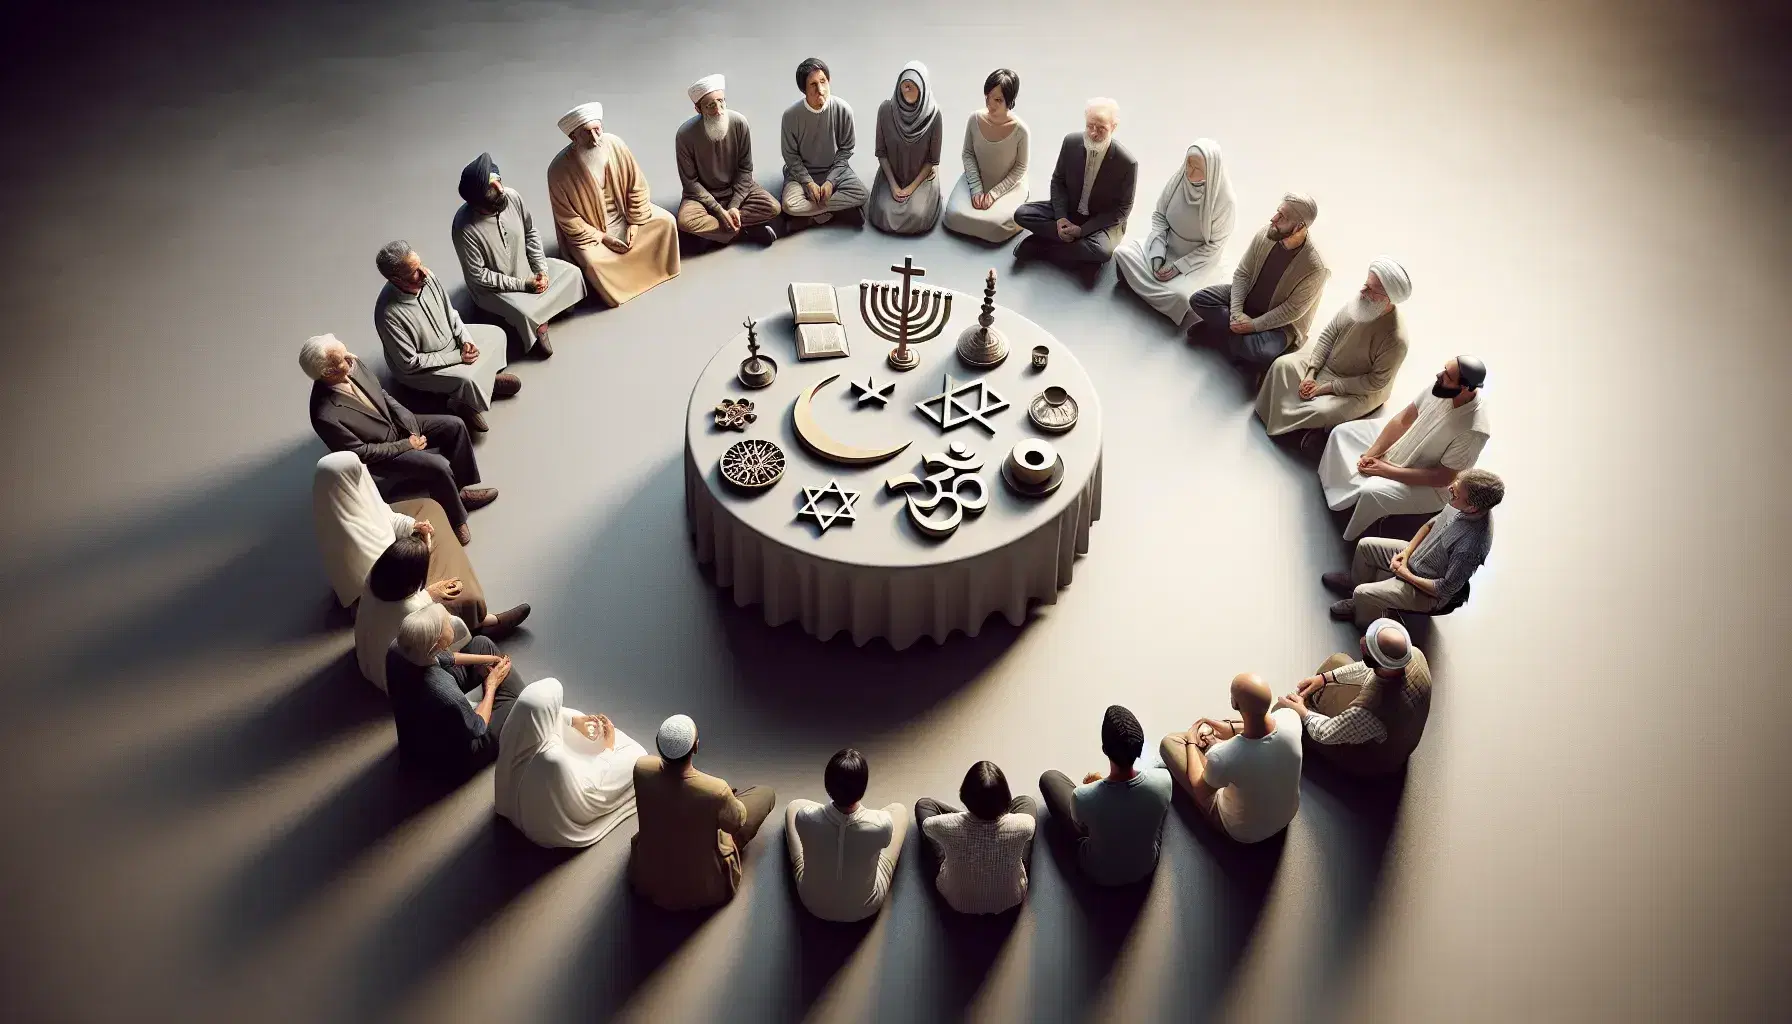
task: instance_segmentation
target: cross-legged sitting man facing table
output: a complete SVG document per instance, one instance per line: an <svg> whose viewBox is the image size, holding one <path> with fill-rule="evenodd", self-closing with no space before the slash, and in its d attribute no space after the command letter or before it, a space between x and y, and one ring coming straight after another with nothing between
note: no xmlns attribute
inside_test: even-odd
<svg viewBox="0 0 1792 1024"><path fill-rule="evenodd" d="M1358 539L1350 573L1324 573L1321 583L1343 598L1330 608L1333 619L1361 623L1382 617L1389 609L1423 612L1452 608L1464 594L1472 575L1485 561L1492 544L1491 509L1503 500L1504 486L1499 476L1476 467L1459 473L1447 489L1451 500L1407 542L1369 537Z"/></svg>
<svg viewBox="0 0 1792 1024"><path fill-rule="evenodd" d="M1328 657L1315 675L1302 681L1297 692L1278 699L1277 706L1299 714L1308 744L1305 749L1327 763L1355 776L1383 776L1400 771L1419 742L1429 714L1431 679L1427 660L1402 625L1390 619L1378 619L1369 625L1360 643L1361 661L1341 652Z"/></svg>
<svg viewBox="0 0 1792 1024"><path fill-rule="evenodd" d="M525 684L513 673L510 661L487 636L475 636L457 653L456 619L444 605L431 603L405 617L387 658L386 685L402 761L410 767L452 778L472 773L495 760L505 719Z"/></svg>
<svg viewBox="0 0 1792 1024"><path fill-rule="evenodd" d="M927 871L948 905L961 914L997 914L1013 908L1024 899L1028 884L1027 863L1035 836L1038 805L1030 796L1014 797L1000 767L987 760L975 763L964 777L958 794L966 809L962 810L932 798L921 798L915 805L915 825L922 832Z"/></svg>
<svg viewBox="0 0 1792 1024"><path fill-rule="evenodd" d="M1263 841L1284 830L1298 812L1302 757L1301 722L1296 712L1282 707L1272 711L1273 695L1260 676L1248 673L1235 676L1230 687L1231 705L1242 717L1235 721L1199 720L1189 731L1164 737L1159 750L1175 782L1186 791L1208 822L1234 841L1247 844Z"/></svg>
<svg viewBox="0 0 1792 1024"><path fill-rule="evenodd" d="M691 763L698 746L697 727L687 715L676 715L663 721L656 734L657 756L642 756L633 767L638 826L630 856L629 875L635 891L661 909L684 910L715 906L731 900L741 884L744 848L755 836L775 805L775 791L765 786L733 791L725 781L698 771Z"/></svg>
<svg viewBox="0 0 1792 1024"><path fill-rule="evenodd" d="M800 798L788 803L786 817L786 846L796 890L803 905L818 918L838 922L860 921L877 913L887 900L908 827L907 807L896 802L879 809L864 808L861 803L869 781L868 763L862 753L849 747L834 754L824 772L824 787L831 801L826 805Z"/></svg>
<svg viewBox="0 0 1792 1024"><path fill-rule="evenodd" d="M1085 105L1085 131L1064 137L1051 179L1050 200L1024 203L1014 213L1015 224L1030 233L1015 248L1015 257L1024 258L1036 254L1055 261L1073 263L1103 263L1109 260L1122 239L1135 197L1138 171L1136 159L1113 137L1118 127L1118 104L1110 98L1094 98Z"/></svg>
<svg viewBox="0 0 1792 1024"><path fill-rule="evenodd" d="M812 224L827 224L836 214L860 211L870 197L866 187L849 165L857 143L852 107L831 93L831 72L824 61L811 57L801 62L796 71L796 84L804 96L781 115L780 148L784 163L785 182L781 199L791 230L799 230Z"/></svg>
<svg viewBox="0 0 1792 1024"><path fill-rule="evenodd" d="M376 300L373 320L392 379L412 389L444 396L451 411L460 416L473 431L488 429L482 413L490 408L491 400L515 395L522 385L517 376L502 372L507 362L505 333L498 326L464 323L448 298L444 285L426 268L408 241L396 240L385 245L376 256L376 267L387 281Z"/></svg>
<svg viewBox="0 0 1792 1024"><path fill-rule="evenodd" d="M1049 771L1040 777L1039 788L1049 815L1046 826L1075 846L1077 861L1090 879L1100 885L1119 886L1141 881L1153 874L1159 853L1162 826L1174 789L1168 770L1161 766L1135 767L1143 751L1144 733L1136 717L1125 707L1114 705L1105 710L1101 733L1102 749L1109 761L1108 774L1088 773L1077 787L1061 772Z"/></svg>
<svg viewBox="0 0 1792 1024"><path fill-rule="evenodd" d="M1290 192L1284 196L1266 228L1257 234L1235 268L1231 283L1202 288L1190 297L1191 313L1197 320L1189 329L1190 340L1218 346L1230 359L1256 373L1265 371L1278 357L1304 344L1330 271L1309 233L1317 214L1316 202L1308 195Z"/></svg>
<svg viewBox="0 0 1792 1024"><path fill-rule="evenodd" d="M1270 437L1298 430L1315 431L1304 436L1315 439L1323 429L1361 417L1386 403L1395 378L1409 347L1400 327L1396 306L1411 295L1411 282L1402 266L1384 256L1374 261L1357 296L1339 310L1310 346L1282 356L1273 363L1259 390L1255 411Z"/></svg>
<svg viewBox="0 0 1792 1024"><path fill-rule="evenodd" d="M726 106L725 77L714 73L699 80L686 91L697 112L678 129L675 138L675 158L683 196L676 217L679 230L716 244L729 244L743 234L769 246L777 237L770 223L781 211L780 202L755 181L750 129L746 117Z"/></svg>
<svg viewBox="0 0 1792 1024"><path fill-rule="evenodd" d="M382 389L375 375L332 334L309 338L300 349L300 366L313 381L310 403L310 420L321 441L333 451L353 452L366 467L383 498L389 502L425 493L440 505L461 544L471 543L466 514L495 501L499 491L478 486L480 474L465 423L454 416L412 413Z"/></svg>
<svg viewBox="0 0 1792 1024"><path fill-rule="evenodd" d="M1353 510L1342 537L1353 541L1379 520L1391 515L1433 513L1449 502L1448 486L1460 471L1474 467L1489 437L1490 424L1479 393L1488 371L1478 358L1464 354L1448 361L1435 377L1434 385L1392 418L1379 422L1355 421L1333 428L1318 468L1327 506L1334 511Z"/></svg>
<svg viewBox="0 0 1792 1024"><path fill-rule="evenodd" d="M604 131L602 103L590 102L574 108L559 119L558 128L572 140L551 160L547 174L549 195L561 253L582 269L592 290L610 307L615 307L677 276L681 272L674 215L652 204L648 184L624 139Z"/></svg>
<svg viewBox="0 0 1792 1024"><path fill-rule="evenodd" d="M518 332L525 352L535 350L544 358L553 355L546 322L577 304L587 293L579 269L565 261L546 257L534 221L518 192L503 185L498 168L489 153L483 153L463 169L457 189L463 201L454 218L451 232L464 279L476 305L504 319Z"/></svg>

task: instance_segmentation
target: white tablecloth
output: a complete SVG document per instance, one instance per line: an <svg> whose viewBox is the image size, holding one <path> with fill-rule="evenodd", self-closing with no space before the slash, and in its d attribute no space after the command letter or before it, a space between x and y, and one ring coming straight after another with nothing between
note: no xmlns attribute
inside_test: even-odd
<svg viewBox="0 0 1792 1024"><path fill-rule="evenodd" d="M1101 472L1100 406L1086 373L1067 348L1032 322L998 306L996 326L1009 336L1013 352L998 369L982 373L960 363L953 350L957 334L977 318L978 299L957 294L951 321L938 339L916 347L921 366L900 375L882 361L892 345L873 335L858 317L856 287L838 290L853 354L845 358L797 361L788 313L761 318L761 349L780 364L775 384L753 392L733 378L746 352L744 331L724 345L698 379L687 410L686 508L698 562L713 565L717 584L732 589L737 606L760 605L768 625L799 621L808 633L824 640L845 629L859 646L878 636L902 650L924 635L942 643L955 629L975 637L993 612L1020 626L1031 602L1052 603L1073 578L1075 558L1088 551L1091 524L1100 516ZM902 496L886 494L882 481L909 472L924 477L921 455L944 450L958 440L982 456L990 507L943 541L926 537L910 523ZM826 432L857 446L878 447L913 440L909 448L889 461L868 467L845 466L817 458L796 441L790 409L800 391L836 372L842 376L817 394L813 409ZM993 436L972 422L946 433L915 410L915 402L939 392L946 372L961 382L984 378L1011 406L989 418L998 430ZM1066 461L1065 483L1044 499L1016 496L1000 478L1000 465L1017 440L1048 437ZM717 465L722 450L748 436L773 440L785 451L785 476L762 494L741 495L721 480ZM820 536L811 521L795 519L804 487L822 487L831 478L860 495L854 523L838 523ZM1026 404L1047 385L1064 386L1080 404L1079 423L1066 434L1040 432L1027 417ZM745 433L714 428L713 406L724 397L754 400L759 418ZM881 409L855 402L848 381L897 384L888 404ZM1052 350L1043 372L1030 367L1030 350L1042 342Z"/></svg>

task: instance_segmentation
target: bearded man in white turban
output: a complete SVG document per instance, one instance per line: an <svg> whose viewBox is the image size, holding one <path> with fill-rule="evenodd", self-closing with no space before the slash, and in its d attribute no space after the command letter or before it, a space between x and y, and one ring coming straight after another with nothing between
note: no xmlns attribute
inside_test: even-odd
<svg viewBox="0 0 1792 1024"><path fill-rule="evenodd" d="M590 285L607 305L616 306L678 275L680 268L674 216L651 203L648 183L623 139L603 131L603 105L594 102L580 105L561 117L557 126L573 141L556 155L548 169L548 188L561 252L582 269Z"/></svg>
<svg viewBox="0 0 1792 1024"><path fill-rule="evenodd" d="M714 74L700 79L686 90L697 112L680 127L675 136L676 164L684 195L676 217L678 229L717 244L728 244L744 233L769 246L778 237L769 223L782 212L780 202L755 181L751 137L746 118L726 106L724 75Z"/></svg>
<svg viewBox="0 0 1792 1024"><path fill-rule="evenodd" d="M1405 269L1391 258L1381 257L1372 262L1359 294L1336 313L1311 346L1279 357L1271 366L1257 396L1256 413L1272 437L1300 429L1318 430L1365 416L1386 402L1409 345L1401 331L1396 306L1410 297L1412 285Z"/></svg>

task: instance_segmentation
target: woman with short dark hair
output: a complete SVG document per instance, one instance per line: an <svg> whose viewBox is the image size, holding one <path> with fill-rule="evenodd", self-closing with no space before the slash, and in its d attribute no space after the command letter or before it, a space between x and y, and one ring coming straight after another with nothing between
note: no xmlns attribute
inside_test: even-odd
<svg viewBox="0 0 1792 1024"><path fill-rule="evenodd" d="M984 81L984 109L972 115L967 122L962 150L963 172L947 201L942 224L947 230L994 243L1006 241L1021 230L1012 218L1016 209L1027 200L1028 132L1026 123L1011 113L1019 94L1019 77L1006 68L994 71Z"/></svg>
<svg viewBox="0 0 1792 1024"><path fill-rule="evenodd" d="M385 691L387 652L407 615L437 602L455 616L453 652L462 650L475 632L498 641L508 636L531 612L526 602L496 615L489 613L476 582L431 571L438 566L436 533L427 521L420 521L414 533L396 538L374 562L357 606L355 629L357 662L364 677ZM471 568L461 553L459 560L471 580Z"/></svg>
<svg viewBox="0 0 1792 1024"><path fill-rule="evenodd" d="M1038 805L1030 796L1012 797L1006 777L998 766L986 759L971 766L958 791L967 811L931 798L922 798L915 806L915 818L939 893L953 909L966 914L995 914L1016 907L1024 898L1027 886L1026 865L1035 831Z"/></svg>

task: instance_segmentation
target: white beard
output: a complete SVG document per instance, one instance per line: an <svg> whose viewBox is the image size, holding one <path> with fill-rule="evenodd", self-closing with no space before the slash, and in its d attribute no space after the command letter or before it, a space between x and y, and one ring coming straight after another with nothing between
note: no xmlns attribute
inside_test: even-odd
<svg viewBox="0 0 1792 1024"><path fill-rule="evenodd" d="M1380 318L1390 309L1392 304L1384 301L1371 300L1359 294L1355 297L1347 308L1347 314L1352 321L1359 323L1368 323Z"/></svg>
<svg viewBox="0 0 1792 1024"><path fill-rule="evenodd" d="M702 117L703 127L708 138L713 142L720 142L726 137L731 127L731 117L729 112L725 112L718 117L713 118L706 116Z"/></svg>
<svg viewBox="0 0 1792 1024"><path fill-rule="evenodd" d="M1112 140L1111 134L1106 139L1099 143L1094 142L1085 131L1083 138L1085 148L1088 153L1098 156L1104 156Z"/></svg>

